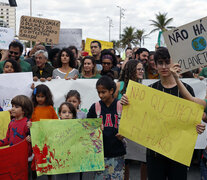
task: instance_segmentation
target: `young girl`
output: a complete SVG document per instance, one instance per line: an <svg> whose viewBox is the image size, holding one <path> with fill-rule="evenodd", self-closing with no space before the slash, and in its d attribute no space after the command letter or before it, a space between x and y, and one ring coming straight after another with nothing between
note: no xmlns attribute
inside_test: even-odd
<svg viewBox="0 0 207 180"><path fill-rule="evenodd" d="M39 84L34 90L32 95L32 99L34 106L34 111L32 115L31 122L40 121L40 119L58 119L58 117L53 107L54 102L53 104L52 94L50 90L46 85L42 84Z"/></svg>
<svg viewBox="0 0 207 180"><path fill-rule="evenodd" d="M114 93L116 89L116 85L115 83L110 77L106 76L102 76L97 82L96 84L96 88L99 96L101 100L99 102L95 103L91 106L87 115L87 118L95 118L100 117L102 118L103 128L103 140L104 148L105 166L105 170L100 172L96 172L95 177L95 179L123 179L124 167L124 156L126 152L125 147L122 141L123 137L121 137L118 133L118 122L120 115L119 109L120 105L117 99L114 98ZM101 106L98 109L97 106Z"/></svg>
<svg viewBox="0 0 207 180"><path fill-rule="evenodd" d="M80 110L79 109L80 104L81 102L80 93L76 90L70 90L66 96L65 99L66 97L65 101L68 102L70 102L75 107L77 112L77 117L75 118L79 119L83 119L86 118L86 114Z"/></svg>
<svg viewBox="0 0 207 180"><path fill-rule="evenodd" d="M13 59L9 59L5 61L3 67L3 73L8 73L21 72L21 68L18 63L14 60Z"/></svg>
<svg viewBox="0 0 207 180"><path fill-rule="evenodd" d="M68 119L75 119L76 117L76 108L72 105L74 104L67 102L65 102L60 105L58 113L61 120ZM68 180L68 179L72 180L76 180L80 179L80 174L82 173L69 173L67 174L62 174L56 175L56 180Z"/></svg>
<svg viewBox="0 0 207 180"><path fill-rule="evenodd" d="M28 127L27 124L30 120L33 110L33 105L30 99L27 97L23 95L19 95L15 97L14 97L11 102L12 106L11 112L11 116L14 117L9 124L7 133L5 138L1 140L0 141L0 146L4 146L9 145L11 146L16 144L24 140L25 139L29 142L28 144L29 148L28 157L31 157L32 153L31 143L30 138L30 132Z"/></svg>

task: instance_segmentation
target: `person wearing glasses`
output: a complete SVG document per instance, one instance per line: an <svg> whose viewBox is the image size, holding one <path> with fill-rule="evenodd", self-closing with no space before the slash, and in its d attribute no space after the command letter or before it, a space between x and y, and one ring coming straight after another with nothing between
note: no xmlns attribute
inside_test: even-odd
<svg viewBox="0 0 207 180"><path fill-rule="evenodd" d="M14 59L12 60L18 61L16 62L20 65L22 72L31 72L32 70L31 65L23 60L20 59L20 57L22 54L23 50L23 46L20 42L14 41L12 41L9 45L8 55L5 59L5 60L10 59ZM4 60L0 62L0 73L3 73L3 70Z"/></svg>
<svg viewBox="0 0 207 180"><path fill-rule="evenodd" d="M103 76L103 75L107 75L113 77L114 79L118 79L119 77L119 73L116 71L112 70L112 68L116 67L117 63L117 61L116 56L112 53L111 52L111 51L105 49L105 51L104 49L101 53L100 61L102 65L103 68L100 74Z"/></svg>
<svg viewBox="0 0 207 180"><path fill-rule="evenodd" d="M126 91L128 84L129 80L130 80L141 83L144 75L144 68L141 60L134 60L130 59L132 60L127 61L123 69L120 77L118 82L116 83L117 89L116 87L116 91L113 96L119 100L120 100L122 96L126 93ZM147 179L146 160L146 148L126 138L127 139L125 139L127 143L125 161L125 180L129 180L130 172L130 167L134 161L140 161L141 163L140 174L140 178L141 180L145 180Z"/></svg>

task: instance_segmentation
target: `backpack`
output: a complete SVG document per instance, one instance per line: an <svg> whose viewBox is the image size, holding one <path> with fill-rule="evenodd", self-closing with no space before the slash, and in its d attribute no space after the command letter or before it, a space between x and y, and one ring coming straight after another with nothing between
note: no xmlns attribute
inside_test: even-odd
<svg viewBox="0 0 207 180"><path fill-rule="evenodd" d="M117 101L117 107L118 121L118 125L119 123L119 122L121 118L122 108L122 104L121 106L120 101ZM95 109L97 116L97 118L100 118L101 111L101 107L100 102L96 102L95 105Z"/></svg>

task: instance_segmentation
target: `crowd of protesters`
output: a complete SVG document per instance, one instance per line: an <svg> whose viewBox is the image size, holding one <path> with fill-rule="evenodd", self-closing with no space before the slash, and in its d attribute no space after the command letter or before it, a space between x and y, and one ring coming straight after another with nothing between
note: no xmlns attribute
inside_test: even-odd
<svg viewBox="0 0 207 180"><path fill-rule="evenodd" d="M14 41L10 43L8 51L2 51L0 63L0 73L8 73L29 72L33 72L33 81L39 81L43 82L55 79L64 79L69 81L71 79L97 79L96 88L101 101L92 104L87 115L79 110L79 105L81 101L79 92L72 90L68 92L65 102L62 103L59 109L59 119L90 118L102 117L103 121L102 129L103 131L104 155L105 159L105 171L94 173L94 179L104 179L108 180L113 179L129 179L129 168L131 161L126 156L131 150L136 151L136 143L126 139L118 133L118 123L115 117L120 117L119 106L129 104L128 99L125 94L129 80L133 80L141 84L143 79L158 79L151 87L169 94L193 101L194 91L188 84L183 83L184 87L179 84L178 78L198 78L202 80L207 77L206 68L202 68L182 74L178 74L179 66L173 66L168 50L164 47L158 47L153 52L145 48L133 48L128 47L125 51L123 60L114 49L102 49L100 41L91 41L90 46L92 55L90 57L87 52L78 51L75 46L66 47L62 49L54 48L47 48L43 45L38 43L28 52L23 55L23 45L18 41ZM38 85L37 87L33 87L33 91L31 100L23 96L17 96L12 101L11 117L13 118L10 123L6 138L0 141L0 146L15 144L26 138L29 144L31 141L29 134L29 129L32 125L31 122L39 121L41 119L57 119L58 117L53 108L52 94L46 85ZM187 180L187 166L183 165L147 148L146 162L141 162L141 169L140 171L142 180L165 180L169 179L183 180ZM74 174L69 174L53 176L48 176L48 179L82 179L82 173L76 173ZM201 160L201 176L207 179L207 169L205 166L207 160L207 156L204 150ZM15 138L11 128L18 127L23 138ZM201 124L194 126L199 134L205 130L205 126ZM29 176L36 180L35 167L31 167L31 162L29 167L33 170ZM98 114L96 106L102 110ZM111 119L107 119L106 114L110 114ZM206 120L205 113L202 120ZM117 84L113 80L118 79ZM20 126L17 122L21 122ZM32 155L30 150L29 155ZM202 101L205 106L205 102Z"/></svg>

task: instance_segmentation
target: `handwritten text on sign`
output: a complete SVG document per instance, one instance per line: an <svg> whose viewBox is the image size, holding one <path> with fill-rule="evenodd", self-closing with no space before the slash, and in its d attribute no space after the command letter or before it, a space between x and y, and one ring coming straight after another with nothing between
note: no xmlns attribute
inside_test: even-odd
<svg viewBox="0 0 207 180"><path fill-rule="evenodd" d="M142 145L168 157L169 158L189 166L190 164L197 137L196 124L200 123L202 118L203 111L203 107L199 105L183 99L173 96L137 83L130 81L127 90L127 95L129 99L129 105L123 107L123 111L121 119L119 132L124 136Z"/></svg>
<svg viewBox="0 0 207 180"><path fill-rule="evenodd" d="M172 59L174 63L179 63L182 69L182 73L192 70L207 64L207 17L200 19L191 23L184 25L169 31L167 31L163 33L165 41L169 50Z"/></svg>
<svg viewBox="0 0 207 180"><path fill-rule="evenodd" d="M19 38L24 40L28 40L37 41L53 44L58 44L59 40L60 22L61 21L58 21L47 19L32 17L26 16L22 16L20 22Z"/></svg>

